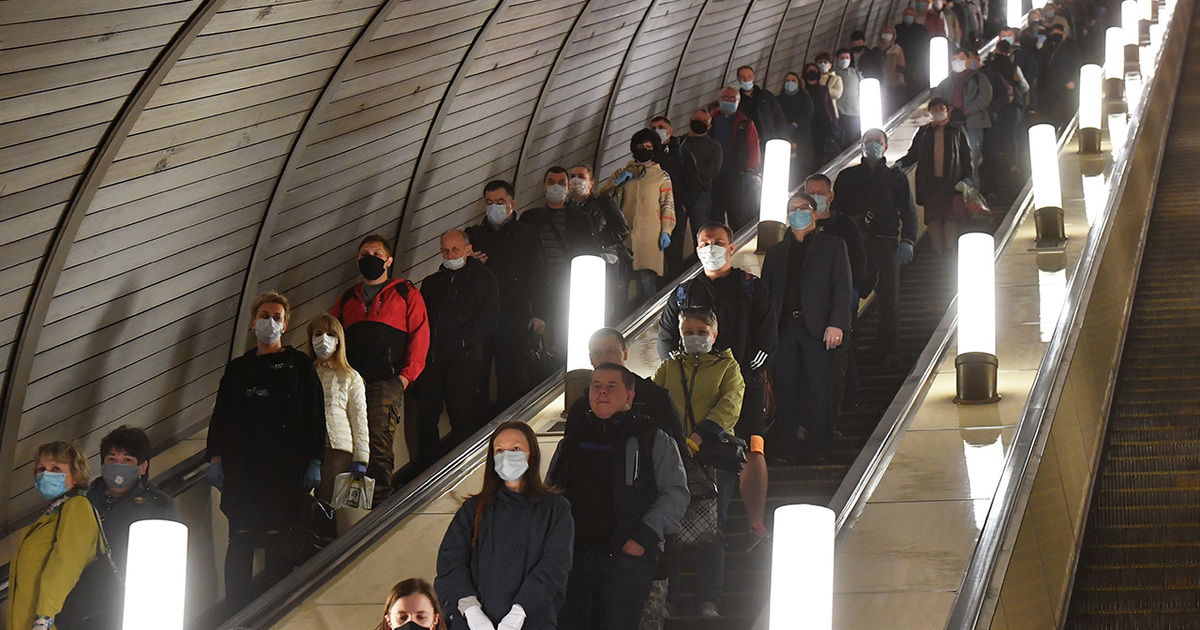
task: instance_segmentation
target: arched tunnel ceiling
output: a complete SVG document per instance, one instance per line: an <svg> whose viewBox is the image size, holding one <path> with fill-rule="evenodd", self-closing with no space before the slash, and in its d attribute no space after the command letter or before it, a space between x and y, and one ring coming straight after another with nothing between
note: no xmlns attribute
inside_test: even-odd
<svg viewBox="0 0 1200 630"><path fill-rule="evenodd" d="M354 279L353 247L362 236L379 231L396 240L397 269L416 281L435 269L439 233L479 221L481 184L493 178L515 179L523 208L539 201L541 173L551 165L589 164L604 177L626 160L628 137L655 115L668 113L681 128L692 110L710 101L743 62L757 67L760 81L777 90L784 74L858 27L873 32L897 19L903 0L72 0L10 0L0 3L0 406L0 465L10 472L0 497L0 520L8 530L37 508L28 467L38 443L72 438L94 455L102 435L119 424L142 426L162 448L205 425L224 364L245 347L246 304L259 290L280 289L292 300L294 312L287 342L301 344L304 325Z"/></svg>

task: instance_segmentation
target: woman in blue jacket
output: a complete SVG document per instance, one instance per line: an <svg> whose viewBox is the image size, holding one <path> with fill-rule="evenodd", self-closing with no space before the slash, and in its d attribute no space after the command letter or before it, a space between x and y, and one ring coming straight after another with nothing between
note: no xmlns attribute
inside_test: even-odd
<svg viewBox="0 0 1200 630"><path fill-rule="evenodd" d="M440 596L452 630L553 630L564 596L573 553L574 525L568 501L542 481L540 449L534 432L526 423L509 421L496 428L489 443L482 492L467 499L456 514L445 535L438 554L435 590Z"/></svg>

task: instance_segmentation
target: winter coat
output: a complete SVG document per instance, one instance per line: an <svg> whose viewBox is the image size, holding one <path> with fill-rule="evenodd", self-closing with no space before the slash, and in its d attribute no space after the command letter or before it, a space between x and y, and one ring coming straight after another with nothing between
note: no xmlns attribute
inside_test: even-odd
<svg viewBox="0 0 1200 630"><path fill-rule="evenodd" d="M773 93L757 84L750 92L741 91L738 112L743 114L754 123L759 136L759 141L764 144L768 139L786 138L786 127L781 110Z"/></svg>
<svg viewBox="0 0 1200 630"><path fill-rule="evenodd" d="M864 159L860 164L843 169L838 175L834 183L835 193L830 210L848 215L858 225L864 241L874 237L899 238L913 244L917 236L917 218L907 175L895 169L889 168L885 159L873 168Z"/></svg>
<svg viewBox="0 0 1200 630"><path fill-rule="evenodd" d="M221 457L224 475L220 507L229 519L231 528L267 531L288 527L294 522L305 495L304 478L308 462L322 460L326 443L323 388L310 357L286 345L282 352L258 355L255 348L228 363L220 383L208 433L206 459Z"/></svg>
<svg viewBox="0 0 1200 630"><path fill-rule="evenodd" d="M683 430L685 437L697 432L703 439L718 434L723 430L732 434L740 417L745 385L741 370L730 349L694 355L676 353L660 364L653 378L655 383L667 389L683 420ZM688 413L689 399L695 425L689 422ZM685 394L684 380L691 393L690 397Z"/></svg>
<svg viewBox="0 0 1200 630"><path fill-rule="evenodd" d="M906 59L904 49L894 42L886 46L881 45L879 50L884 57L882 80L884 90L890 90L893 94L905 86ZM888 103L889 107L898 107L900 103Z"/></svg>
<svg viewBox="0 0 1200 630"><path fill-rule="evenodd" d="M841 81L842 92L834 103L839 115L860 116L860 84L863 77L857 69L852 66L844 69L836 68L833 71Z"/></svg>
<svg viewBox="0 0 1200 630"><path fill-rule="evenodd" d="M365 394L365 383L359 374L352 369L347 373L323 363L316 363L316 369L323 389L325 412L326 444L330 449L351 453L354 462L367 462L369 457L368 427Z"/></svg>
<svg viewBox="0 0 1200 630"><path fill-rule="evenodd" d="M485 342L499 329L501 311L498 285L495 276L484 264L468 256L465 266L458 270L451 270L443 266L422 281L421 292L425 296L430 325L431 344L428 358L429 362L447 361L463 356L475 362L482 362Z"/></svg>
<svg viewBox="0 0 1200 630"><path fill-rule="evenodd" d="M16 630L29 630L38 615L54 617L60 613L67 597L78 581L84 569L96 557L99 538L99 525L91 504L80 489L58 500L36 521L21 532L19 544L10 562L7 627Z"/></svg>
<svg viewBox="0 0 1200 630"><path fill-rule="evenodd" d="M480 514L478 496L468 498L456 513L443 538L437 557L437 575L434 585L452 630L467 628L461 599L474 597L493 624L498 624L510 611L514 604L520 605L526 614L523 630L553 630L564 598L573 555L574 523L568 501L560 495L541 496L531 502L517 493L502 487Z"/></svg>
<svg viewBox="0 0 1200 630"><path fill-rule="evenodd" d="M182 522L182 518L173 498L166 494L152 482L139 479L137 486L115 500L108 494L103 478L96 478L88 489L87 497L102 519L105 534L112 551L112 557L118 567L125 567L128 548L129 526L136 521L151 519L158 519Z"/></svg>
<svg viewBox="0 0 1200 630"><path fill-rule="evenodd" d="M821 74L818 83L826 88L833 103L835 117L841 115L839 103L843 96L845 88L843 80L832 68L829 72Z"/></svg>
<svg viewBox="0 0 1200 630"><path fill-rule="evenodd" d="M622 169L613 174L600 188L601 195L618 187L616 181L625 170L633 174L632 178L620 184L621 208L631 231L625 244L633 251L633 270L650 270L660 276L664 275L664 256L659 247L660 234L671 234L676 222L672 184L670 178L658 164L652 162L647 165L631 161Z"/></svg>
<svg viewBox="0 0 1200 630"><path fill-rule="evenodd" d="M908 153L896 163L902 168L906 168L915 163L917 167L915 179L915 202L923 205L925 197L930 193L934 178L934 143L936 136L936 130L931 123L920 127L914 137ZM944 151L943 158L943 180L949 188L972 175L971 156L965 130L960 126L947 124L943 136Z"/></svg>
<svg viewBox="0 0 1200 630"><path fill-rule="evenodd" d="M429 330L425 305L421 295L411 283L403 279L394 279L385 283L368 305L362 282L345 290L329 312L342 323L345 330L347 360L366 382L374 383L398 376L410 383L416 379L423 370L429 345Z"/></svg>
<svg viewBox="0 0 1200 630"><path fill-rule="evenodd" d="M498 286L502 314L506 320L519 321L522 330L529 319L533 317L544 318L545 295L546 291L545 262L541 240L536 228L518 221L514 215L498 227L485 218L481 224L466 228L473 251L487 255L486 267L495 275Z"/></svg>
<svg viewBox="0 0 1200 630"><path fill-rule="evenodd" d="M712 309L717 316L720 332L714 345L717 350L730 349L742 369L743 376L748 378L755 372L765 369L777 345L777 318L772 306L769 294L761 279L744 270L732 268L729 274L721 278L711 279L703 273L679 285L665 306L659 319L657 349L660 360L665 360L680 349L679 313L686 308L697 307Z"/></svg>
<svg viewBox="0 0 1200 630"><path fill-rule="evenodd" d="M992 99L992 87L990 81L978 71L967 70L968 76L962 80L962 108L967 117L965 127L973 129L986 129L991 127L991 120L989 109ZM939 96L953 104L955 100L956 82L960 81L957 75L953 73L942 81L933 92L933 96Z"/></svg>
<svg viewBox="0 0 1200 630"><path fill-rule="evenodd" d="M645 418L657 428L668 434L678 445L683 446L685 437L682 432L682 422L680 414L666 389L656 384L652 380L637 376L635 382L635 398L632 406L638 415ZM568 411L564 435L573 434L581 428L590 410L589 395L585 393L572 404Z"/></svg>

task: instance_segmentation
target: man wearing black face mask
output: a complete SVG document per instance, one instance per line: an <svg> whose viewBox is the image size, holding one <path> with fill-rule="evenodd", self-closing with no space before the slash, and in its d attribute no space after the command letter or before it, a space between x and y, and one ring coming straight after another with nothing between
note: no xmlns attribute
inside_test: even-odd
<svg viewBox="0 0 1200 630"><path fill-rule="evenodd" d="M1076 108L1075 78L1078 74L1080 64L1078 52L1073 41L1064 39L1064 31L1061 25L1055 24L1050 27L1046 40L1039 53L1039 79L1038 84L1040 109L1047 121L1060 127L1068 122Z"/></svg>
<svg viewBox="0 0 1200 630"><path fill-rule="evenodd" d="M174 500L147 479L151 447L149 439L142 429L122 425L101 439L100 457L102 462L101 477L93 481L87 492L88 499L101 516L105 535L117 567L123 569L126 565L130 524L149 519L182 520ZM112 581L102 579L86 569L74 589L80 594L86 594L89 613L99 613L104 621L97 622L95 617L88 617L92 628L117 628L122 617L122 593L105 592Z"/></svg>
<svg viewBox="0 0 1200 630"><path fill-rule="evenodd" d="M694 243L699 227L712 220L713 212L711 191L714 179L722 169L723 152L720 143L708 136L711 120L710 114L702 109L694 112L689 125L689 134L678 139L680 147L690 155L695 172L685 170L685 177L691 178L686 187L687 195L682 202L688 210L688 214Z"/></svg>
<svg viewBox="0 0 1200 630"><path fill-rule="evenodd" d="M389 280L387 272L393 262L390 246L386 238L375 233L364 238L359 245L357 262L362 281L344 291L330 311L345 327L347 360L365 380L370 452L367 474L376 480L375 505L391 495L394 469L393 445L395 429L401 418L405 391L424 369L430 341L426 307L420 292L407 280L400 278Z"/></svg>

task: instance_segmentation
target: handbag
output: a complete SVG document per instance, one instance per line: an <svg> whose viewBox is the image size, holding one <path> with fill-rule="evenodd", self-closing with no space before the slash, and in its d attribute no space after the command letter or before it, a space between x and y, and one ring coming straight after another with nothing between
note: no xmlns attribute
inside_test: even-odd
<svg viewBox="0 0 1200 630"><path fill-rule="evenodd" d="M699 450L695 455L695 459L703 465L740 474L747 460L747 442L723 430L721 433L704 440Z"/></svg>
<svg viewBox="0 0 1200 630"><path fill-rule="evenodd" d="M335 510L346 507L368 510L372 508L375 480L365 476L360 479L354 479L351 472L343 472L335 476L333 491L329 505Z"/></svg>
<svg viewBox="0 0 1200 630"><path fill-rule="evenodd" d="M530 328L527 333L526 346L519 359L517 367L517 382L524 392L543 382L555 372L558 366L556 357L546 346L543 336Z"/></svg>
<svg viewBox="0 0 1200 630"><path fill-rule="evenodd" d="M298 566L314 556L332 542L337 537L336 512L332 506L307 493L303 499L298 517L290 529L292 538L294 565Z"/></svg>
<svg viewBox="0 0 1200 630"><path fill-rule="evenodd" d="M121 573L112 558L111 549L104 531L102 520L94 505L92 509L99 531L94 559L84 569L74 587L64 601L62 610L55 617L55 627L64 630L84 629L93 630L106 630L120 627L121 613L124 596L124 583ZM62 518L55 526L55 541L57 544L57 530Z"/></svg>
<svg viewBox="0 0 1200 630"><path fill-rule="evenodd" d="M960 182L955 188L962 194L955 195L953 200L957 214L973 217L990 213L991 211L984 197L975 189L964 182Z"/></svg>
<svg viewBox="0 0 1200 630"><path fill-rule="evenodd" d="M719 539L717 508L717 497L718 491L716 483L700 463L690 456L683 456L683 462L690 498L689 503L681 519L677 540L682 545L697 545L713 542Z"/></svg>

